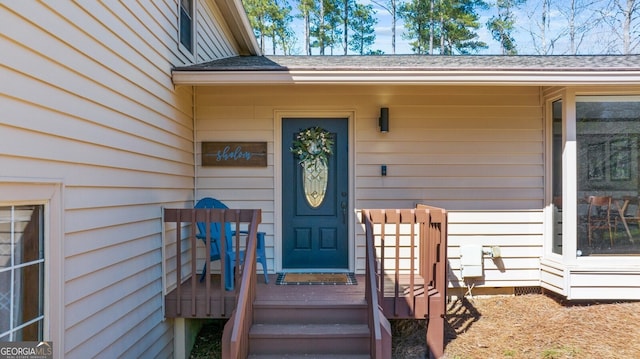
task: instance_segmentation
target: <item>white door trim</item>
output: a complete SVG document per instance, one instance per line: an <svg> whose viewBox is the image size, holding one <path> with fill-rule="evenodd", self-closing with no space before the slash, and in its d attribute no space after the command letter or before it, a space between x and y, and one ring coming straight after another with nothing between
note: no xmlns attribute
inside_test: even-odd
<svg viewBox="0 0 640 359"><path fill-rule="evenodd" d="M355 182L354 178L355 158L355 119L356 113L354 109L338 109L334 110L320 109L307 109L303 110L299 109L275 109L274 114L274 177L275 181L274 186L274 264L276 272L282 272L282 187L283 183L282 172L282 153L289 150L282 148L282 118L310 118L333 119L342 119L346 118L348 121L348 156L349 164L348 168L349 208L348 228L349 270L354 272L355 266L355 237L354 233L355 227Z"/></svg>

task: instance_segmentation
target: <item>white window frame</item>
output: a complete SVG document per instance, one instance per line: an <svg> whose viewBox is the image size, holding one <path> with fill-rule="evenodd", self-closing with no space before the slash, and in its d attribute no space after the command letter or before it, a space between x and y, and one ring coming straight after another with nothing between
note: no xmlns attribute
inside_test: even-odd
<svg viewBox="0 0 640 359"><path fill-rule="evenodd" d="M554 177L553 168L553 104L557 101L562 101L563 111L565 106L564 99L562 95L557 94L553 96L545 99L545 124L546 131L545 136L546 142L545 151L545 172L546 176L545 185L545 195L547 199L546 203L545 220L545 236L544 255L545 259L551 259L557 262L561 262L566 249L564 245L564 231L563 234L563 246L562 255L553 252L553 241L555 220L553 210L553 175ZM564 116L562 125L563 129L563 144L566 133ZM564 217L563 219L563 232L565 226ZM563 184L563 197L564 195L564 182ZM563 160L563 171L564 169L564 158Z"/></svg>
<svg viewBox="0 0 640 359"><path fill-rule="evenodd" d="M546 99L547 108L554 101L563 100L562 118L563 124L563 175L562 179L563 187L563 253L561 257L562 264L569 268L618 270L637 269L638 255L623 256L589 256L577 257L577 183L578 179L577 170L576 98L582 96L636 96L640 95L637 89L623 89L612 91L603 91L597 88L565 88L560 96ZM545 242L545 258L555 260L559 259L558 255L552 253L550 248L552 241L551 235L547 235ZM547 229L553 224L550 215L546 215ZM551 119L548 118L546 128L550 128ZM547 195L549 199L547 203L551 202L549 189ZM549 156L547 156L547 166L550 167ZM547 189L552 184L547 180ZM550 135L545 137L550 141ZM548 117L550 112L546 111ZM552 173L548 170L548 174Z"/></svg>
<svg viewBox="0 0 640 359"><path fill-rule="evenodd" d="M16 263L15 258L16 251L12 250L18 246L16 237L15 228L17 222L16 213L17 207L27 206L42 207L43 211L42 216L44 220L44 203L30 203L19 205L12 204L6 205L0 204L0 208L10 208L9 217L8 218L10 229L9 255L11 259L6 268L0 268L0 272L5 273L9 273L12 278L9 283L10 288L8 297L9 309L9 328L8 333L9 337L9 341L14 341L18 340L14 336L16 332L34 323L42 321L42 325L44 329L44 309L41 315L27 321L14 327L14 318L15 308L17 304L15 300L16 296L15 290L16 288L16 282L15 278L16 272L25 267L41 264L46 265L44 256L24 263ZM42 291L39 300L44 303L44 278L40 278L43 282ZM0 333L0 337L4 337L6 333ZM46 230L46 225L41 230ZM44 338L37 338L38 341ZM44 233L41 234L44 238Z"/></svg>
<svg viewBox="0 0 640 359"><path fill-rule="evenodd" d="M181 37L181 22L182 0L178 0L177 3L177 41L180 52L184 55L188 57L192 63L196 57L196 28L197 0L192 0L191 15L190 13L191 21L191 50L182 44Z"/></svg>
<svg viewBox="0 0 640 359"><path fill-rule="evenodd" d="M43 219L45 224L44 229L44 319L43 340L52 341L54 349L54 358L64 358L64 332L65 328L63 315L64 307L64 266L63 205L62 197L63 185L59 180L41 179L21 179L0 177L0 206L12 206L40 204L44 205Z"/></svg>

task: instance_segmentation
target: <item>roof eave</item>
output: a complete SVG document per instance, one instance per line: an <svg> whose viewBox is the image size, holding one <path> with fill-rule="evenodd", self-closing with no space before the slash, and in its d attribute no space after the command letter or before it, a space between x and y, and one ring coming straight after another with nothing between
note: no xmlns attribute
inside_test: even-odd
<svg viewBox="0 0 640 359"><path fill-rule="evenodd" d="M529 85L535 86L556 85L640 85L640 71L430 71L329 71L307 70L292 70L288 71L173 71L173 84L180 85L256 85L279 84L413 84L436 85Z"/></svg>
<svg viewBox="0 0 640 359"><path fill-rule="evenodd" d="M254 33L245 10L242 4L241 0L215 0L215 1L231 31L234 38L239 47L240 55L251 55L258 56L263 55Z"/></svg>

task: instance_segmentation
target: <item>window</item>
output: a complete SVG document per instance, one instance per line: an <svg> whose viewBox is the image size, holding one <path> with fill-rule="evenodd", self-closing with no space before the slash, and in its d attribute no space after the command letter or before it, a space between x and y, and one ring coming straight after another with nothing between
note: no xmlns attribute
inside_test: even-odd
<svg viewBox="0 0 640 359"><path fill-rule="evenodd" d="M38 341L43 340L44 321L44 227L43 205L23 205L19 206L0 206L0 341Z"/></svg>
<svg viewBox="0 0 640 359"><path fill-rule="evenodd" d="M639 169L640 119L640 97L624 96L577 96L576 101L576 122L577 208L577 247L579 256L602 255L640 254L640 211L638 199L640 195ZM596 206L597 201L601 202Z"/></svg>
<svg viewBox="0 0 640 359"><path fill-rule="evenodd" d="M194 15L193 6L193 0L180 0L179 29L179 35L180 43L189 53L193 53L193 13Z"/></svg>
<svg viewBox="0 0 640 359"><path fill-rule="evenodd" d="M562 163L563 135L562 112L562 101L555 101L552 105L552 176L553 180L552 184L553 206L553 229L552 252L558 254L562 254L562 240L563 236L562 229L562 184L563 168Z"/></svg>

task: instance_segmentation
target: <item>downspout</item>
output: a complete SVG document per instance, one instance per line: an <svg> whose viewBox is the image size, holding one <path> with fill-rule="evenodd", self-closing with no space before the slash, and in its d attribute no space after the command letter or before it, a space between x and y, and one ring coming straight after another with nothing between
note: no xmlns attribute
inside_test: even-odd
<svg viewBox="0 0 640 359"><path fill-rule="evenodd" d="M197 155L197 132L196 123L197 125L196 116L196 86L192 86L192 117L193 125L192 123L193 131L193 159L194 163L193 164L194 168L193 177L193 201L195 206L197 199L197 180L198 176Z"/></svg>
<svg viewBox="0 0 640 359"><path fill-rule="evenodd" d="M196 194L197 196L197 153L196 130L196 87L192 84L192 120L193 134L192 138L193 142L193 164L194 168L193 177L193 206L195 206L197 199ZM195 62L199 61L198 60L197 51L198 48L197 43L197 32L194 31L195 35L194 41L194 54ZM194 15L198 15L194 8ZM193 5L196 6L197 2L194 2ZM194 22L194 28L195 26L195 20Z"/></svg>
<svg viewBox="0 0 640 359"><path fill-rule="evenodd" d="M162 289L162 295L161 306L163 318L162 319L163 323L166 319L166 307L164 297L165 299L168 293L167 288L167 279L166 272L167 268L166 263L166 245L165 222L164 222L165 218L164 213L165 207L164 204L161 208L161 224L162 228L161 233L161 257Z"/></svg>

